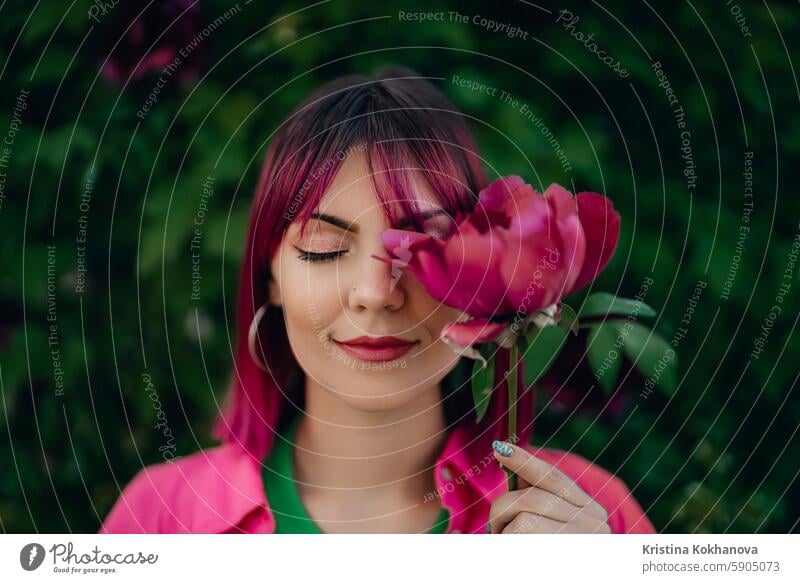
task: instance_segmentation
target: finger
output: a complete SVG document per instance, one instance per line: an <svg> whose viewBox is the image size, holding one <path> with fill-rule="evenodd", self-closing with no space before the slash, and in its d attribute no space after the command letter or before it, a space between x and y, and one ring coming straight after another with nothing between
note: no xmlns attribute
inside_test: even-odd
<svg viewBox="0 0 800 583"><path fill-rule="evenodd" d="M590 516L594 519L604 521L604 516L596 514L596 510L592 506L578 507L547 491L534 487L522 489L506 493L497 498L492 504L490 511L489 522L492 533L499 532L521 512L528 512L540 515L562 522L576 521L586 515Z"/></svg>
<svg viewBox="0 0 800 583"><path fill-rule="evenodd" d="M568 532L572 532L573 527L566 523L557 521L540 515L524 512L517 515L501 532L503 534L554 534Z"/></svg>
<svg viewBox="0 0 800 583"><path fill-rule="evenodd" d="M524 512L519 514L502 530L502 534L595 534L610 533L610 529L603 523L590 517L578 522L564 523L540 515Z"/></svg>
<svg viewBox="0 0 800 583"><path fill-rule="evenodd" d="M518 513L529 510L520 506L519 501L528 495L527 493L530 488L522 490L517 490L509 492L503 494L493 501L490 509L489 520L490 532L493 534L502 532L505 527L517 517Z"/></svg>
<svg viewBox="0 0 800 583"><path fill-rule="evenodd" d="M582 514L587 514L605 522L608 518L608 513L605 508L594 500L586 506L577 506L556 494L535 486L527 486L516 491L523 491L531 490L532 493L521 498L522 506L520 510L535 512L562 521L572 520ZM540 513L540 509L546 510Z"/></svg>
<svg viewBox="0 0 800 583"><path fill-rule="evenodd" d="M598 517L607 516L607 512L570 478L560 470L551 464L534 456L522 447L516 446L504 441L494 441L493 446L494 457L504 466L515 472L529 484L552 493L579 507L592 506ZM501 455L506 452L510 455Z"/></svg>
<svg viewBox="0 0 800 583"><path fill-rule="evenodd" d="M494 455L499 463L515 473L531 485L561 496L577 506L584 506L590 503L591 498L584 492L565 474L560 470L547 462L536 457L522 447L516 446L504 441L494 441L493 446Z"/></svg>

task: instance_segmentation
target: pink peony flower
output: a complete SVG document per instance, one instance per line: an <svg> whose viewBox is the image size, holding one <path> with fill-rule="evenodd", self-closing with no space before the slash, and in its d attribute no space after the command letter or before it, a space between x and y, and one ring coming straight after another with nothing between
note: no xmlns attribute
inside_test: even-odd
<svg viewBox="0 0 800 583"><path fill-rule="evenodd" d="M472 213L456 216L457 228L445 239L421 233L390 229L383 233L383 244L391 258L374 257L398 267L409 269L433 297L446 305L462 310L463 317L443 328L442 339L465 355L483 360L472 346L492 341L509 348L531 323L540 327L558 322L561 300L591 282L608 264L617 246L621 219L608 197L592 192L581 192L575 196L557 184L550 185L541 195L516 175L497 179L480 193L478 202Z"/></svg>
<svg viewBox="0 0 800 583"><path fill-rule="evenodd" d="M138 80L148 74L159 74L174 75L179 81L186 81L198 76L201 62L206 58L208 39L201 35L206 22L198 2L191 0L164 0L148 5L132 2L123 2L114 8L108 26L104 29L106 45L110 51L102 66L102 74L109 81L120 83Z"/></svg>

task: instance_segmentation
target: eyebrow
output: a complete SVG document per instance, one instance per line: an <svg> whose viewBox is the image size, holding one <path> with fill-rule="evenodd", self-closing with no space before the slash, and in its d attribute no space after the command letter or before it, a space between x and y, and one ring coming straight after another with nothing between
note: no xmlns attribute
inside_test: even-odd
<svg viewBox="0 0 800 583"><path fill-rule="evenodd" d="M359 229L358 225L354 223L326 213L312 213L310 218L326 222L344 230L358 233ZM449 216L453 216L444 209L435 209L419 213L422 220L426 221L433 217L442 215ZM409 218L404 218L397 222L397 228L401 229L409 226L410 222Z"/></svg>

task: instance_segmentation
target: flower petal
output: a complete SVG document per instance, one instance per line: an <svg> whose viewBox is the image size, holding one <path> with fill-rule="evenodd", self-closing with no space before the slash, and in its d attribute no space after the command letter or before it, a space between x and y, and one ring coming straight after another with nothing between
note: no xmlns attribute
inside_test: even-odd
<svg viewBox="0 0 800 583"><path fill-rule="evenodd" d="M497 323L479 319L473 319L466 322L459 322L446 324L443 328L441 334L442 339L446 340L451 346L467 347L492 341L498 337L509 324L503 323Z"/></svg>
<svg viewBox="0 0 800 583"><path fill-rule="evenodd" d="M511 197L513 192L516 188L525 184L523 179L518 176L513 175L502 177L495 180L479 193L479 202L482 207L488 210L500 211L504 209L506 200Z"/></svg>
<svg viewBox="0 0 800 583"><path fill-rule="evenodd" d="M567 272L566 278L563 284L563 289L559 289L559 298L565 295L573 289L575 283L581 272L585 260L586 246L586 240L582 225L578 216L577 199L568 191L557 184L553 184L545 191L544 196L547 200L549 207L556 215L556 224L560 234L563 259Z"/></svg>
<svg viewBox="0 0 800 583"><path fill-rule="evenodd" d="M530 313L556 302L563 293L569 267L569 259L566 255L556 214L544 197L540 196L524 210L524 212L514 218L514 224L508 233L507 252L504 257L501 270L503 278L507 283L507 296L515 311Z"/></svg>
<svg viewBox="0 0 800 583"><path fill-rule="evenodd" d="M500 268L501 262L507 251L499 230L494 229L483 235L466 223L461 230L446 242L444 252L451 285L462 293L455 296L457 303L447 303L466 311L471 315L488 319L493 316L503 315L507 311L506 296L506 289Z"/></svg>
<svg viewBox="0 0 800 583"><path fill-rule="evenodd" d="M603 195L592 192L581 192L576 197L578 208L578 214L586 239L586 252L581 271L566 295L574 293L596 278L607 265L616 251L619 237L621 219L619 213L614 209L612 201Z"/></svg>

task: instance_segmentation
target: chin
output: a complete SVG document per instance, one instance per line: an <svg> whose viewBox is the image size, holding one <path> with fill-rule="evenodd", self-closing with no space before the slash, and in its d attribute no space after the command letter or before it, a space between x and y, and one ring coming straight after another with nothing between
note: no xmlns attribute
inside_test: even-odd
<svg viewBox="0 0 800 583"><path fill-rule="evenodd" d="M399 400L395 398L388 397L384 398L361 398L350 396L346 396L345 400L351 408L364 413L384 413L401 409L408 404L409 400Z"/></svg>
<svg viewBox="0 0 800 583"><path fill-rule="evenodd" d="M334 386L335 395L354 409L364 412L384 412L401 409L421 396L426 391L433 387L414 385L410 383L397 382L400 379L393 379L389 383L385 377L381 379L375 375L370 378L356 380L344 384L340 379Z"/></svg>

